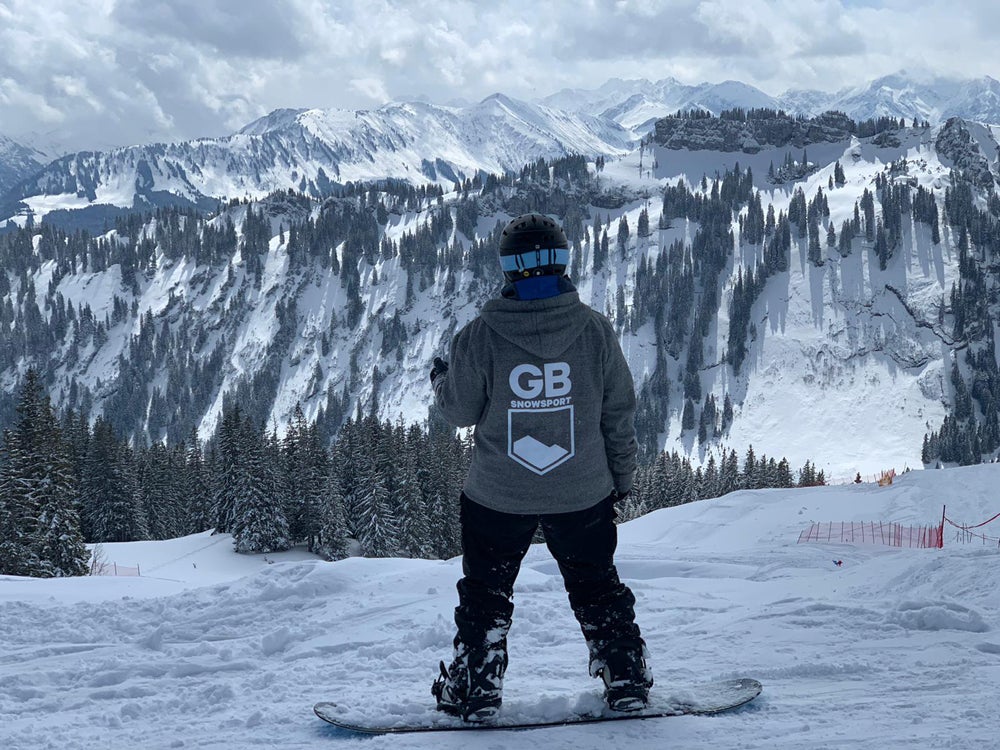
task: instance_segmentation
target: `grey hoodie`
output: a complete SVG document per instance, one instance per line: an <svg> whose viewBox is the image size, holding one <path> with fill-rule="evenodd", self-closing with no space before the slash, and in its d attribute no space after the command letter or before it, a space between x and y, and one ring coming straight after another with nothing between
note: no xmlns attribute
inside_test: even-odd
<svg viewBox="0 0 1000 750"><path fill-rule="evenodd" d="M622 494L632 487L637 447L634 428L635 397L632 377L609 320L581 302L577 292L569 292L550 298L526 301L503 298L488 301L479 316L458 332L452 343L448 372L434 378L435 399L447 420L455 426L475 426L473 457L463 490L471 500L498 511L523 514L563 513L589 508L616 490Z"/></svg>

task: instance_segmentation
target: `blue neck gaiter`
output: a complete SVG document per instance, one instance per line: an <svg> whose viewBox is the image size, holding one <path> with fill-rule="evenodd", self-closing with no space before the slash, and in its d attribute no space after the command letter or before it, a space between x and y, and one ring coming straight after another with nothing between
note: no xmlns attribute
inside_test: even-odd
<svg viewBox="0 0 1000 750"><path fill-rule="evenodd" d="M501 296L512 299L524 300L522 301L550 298L569 292L576 291L575 287L567 276L544 275L520 279L506 285L501 291Z"/></svg>

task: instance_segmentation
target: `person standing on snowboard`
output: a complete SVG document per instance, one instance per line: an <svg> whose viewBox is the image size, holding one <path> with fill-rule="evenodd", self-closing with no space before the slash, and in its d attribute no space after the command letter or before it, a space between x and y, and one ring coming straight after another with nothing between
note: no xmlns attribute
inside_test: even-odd
<svg viewBox="0 0 1000 750"><path fill-rule="evenodd" d="M449 362L436 358L430 375L437 405L448 422L456 427L475 426L471 466L459 501L464 575L459 582L453 660L431 687L439 709L473 722L493 718L501 706L503 677L508 664L507 637L513 612L512 595L515 580L538 524L562 574L571 606L588 645L590 675L603 678L606 701L612 710L631 711L647 706L652 677L647 667L645 644L635 623L634 595L620 580L613 559L617 543L615 503L631 492L637 448L634 426L635 398L632 378L610 321L583 303L565 272L569 262L569 245L562 229L546 216L532 212L511 220L500 240L500 262L506 282L498 298L486 302L478 317L458 332L452 343Z"/></svg>

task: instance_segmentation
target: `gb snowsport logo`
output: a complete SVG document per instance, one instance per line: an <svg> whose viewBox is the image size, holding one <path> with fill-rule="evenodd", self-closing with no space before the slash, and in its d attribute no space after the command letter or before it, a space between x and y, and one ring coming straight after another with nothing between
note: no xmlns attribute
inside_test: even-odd
<svg viewBox="0 0 1000 750"><path fill-rule="evenodd" d="M531 364L521 364L512 369L509 376L509 386L518 399L512 399L508 413L508 456L522 466L539 475L544 475L575 456L574 409L570 394L572 387L569 364L564 362L545 363L542 368Z"/></svg>

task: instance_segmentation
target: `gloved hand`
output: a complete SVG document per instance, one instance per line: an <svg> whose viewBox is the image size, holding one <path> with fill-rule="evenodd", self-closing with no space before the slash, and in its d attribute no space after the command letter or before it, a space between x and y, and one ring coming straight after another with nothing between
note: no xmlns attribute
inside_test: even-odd
<svg viewBox="0 0 1000 750"><path fill-rule="evenodd" d="M436 357L433 362L433 366L430 372L430 380L432 384L438 376L448 371L448 363L439 357Z"/></svg>
<svg viewBox="0 0 1000 750"><path fill-rule="evenodd" d="M615 503L624 502L628 498L631 493L631 490L628 490L620 494L618 490L612 490L612 502Z"/></svg>

